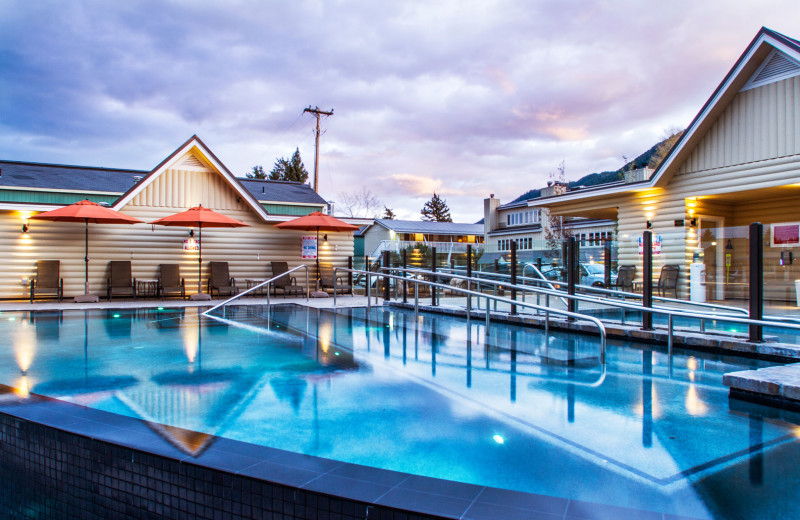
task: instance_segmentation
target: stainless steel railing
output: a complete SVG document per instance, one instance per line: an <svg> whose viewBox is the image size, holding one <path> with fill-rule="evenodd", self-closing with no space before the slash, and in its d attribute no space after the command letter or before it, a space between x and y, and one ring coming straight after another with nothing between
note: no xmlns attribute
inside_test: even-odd
<svg viewBox="0 0 800 520"><path fill-rule="evenodd" d="M388 268L388 270L413 272L419 274L468 280L475 283L499 286L523 292L529 292L543 294L547 297L545 317L545 330L548 330L550 312L563 311L549 307L549 297L553 296L631 310L650 312L667 316L668 349L671 355L674 342L674 317L680 317L703 320L711 320L749 325L758 325L800 331L800 324L782 322L770 320L754 320L726 314L708 313L702 313L666 307L644 307L640 304L633 303L622 300L596 297L576 294L571 296L564 291L556 291L523 285L515 285L505 282L483 279L470 278L460 275L416 269ZM502 298L505 303L526 307L519 301ZM436 284L436 286L456 290L453 286L442 284ZM488 296L482 293L477 293L484 297ZM498 297L492 297L498 301Z"/></svg>
<svg viewBox="0 0 800 520"><path fill-rule="evenodd" d="M571 318L590 322L597 326L601 339L601 364L605 364L606 352L606 332L605 327L601 321L595 317L558 309L552 309L539 305L526 302L521 302L500 296L487 294L426 280L416 279L409 280L407 277L389 274L385 272L372 272L340 267L335 267L334 272L334 277L338 271L349 272L356 274L365 274L367 285L367 310L369 311L371 306L370 281L372 276L399 281L403 281L414 284L415 306L414 304L415 318L419 317L419 284L435 288L451 290L475 297L488 299L485 315L486 324L484 333L489 334L491 314L488 304L489 300L516 305L565 316ZM398 269L402 271L411 271L403 268L383 268L385 269ZM334 308L337 304L336 296L334 292ZM471 313L467 313L467 318L471 318ZM445 275L449 277L458 275ZM434 276L437 274L431 272Z"/></svg>
<svg viewBox="0 0 800 520"><path fill-rule="evenodd" d="M271 304L269 287L274 281L286 276L300 269L305 269L306 277L306 289L305 293L307 302L309 297L309 276L308 267L304 264L303 264L287 271L264 281L244 291L239 293L228 299L208 309L201 314L206 315L210 315L211 312L219 308L223 308L223 314L224 312L224 306L237 299L266 286L267 288L267 305Z"/></svg>

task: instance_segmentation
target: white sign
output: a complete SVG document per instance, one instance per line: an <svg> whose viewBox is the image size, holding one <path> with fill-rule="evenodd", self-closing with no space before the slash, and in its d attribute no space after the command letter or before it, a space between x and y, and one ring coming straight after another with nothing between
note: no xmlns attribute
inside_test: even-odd
<svg viewBox="0 0 800 520"><path fill-rule="evenodd" d="M198 251L200 243L199 240L195 240L194 238L190 238L183 241L183 249L186 251Z"/></svg>
<svg viewBox="0 0 800 520"><path fill-rule="evenodd" d="M652 254L657 255L662 253L662 239L660 235L654 235L652 241ZM638 254L643 256L643 237L638 237Z"/></svg>
<svg viewBox="0 0 800 520"><path fill-rule="evenodd" d="M317 238L314 236L303 236L302 239L302 259L317 259Z"/></svg>

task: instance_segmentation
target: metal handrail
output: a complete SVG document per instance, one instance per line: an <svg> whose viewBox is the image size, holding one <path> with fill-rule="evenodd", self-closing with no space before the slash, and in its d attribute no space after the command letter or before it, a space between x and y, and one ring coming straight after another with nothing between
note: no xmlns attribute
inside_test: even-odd
<svg viewBox="0 0 800 520"><path fill-rule="evenodd" d="M490 280L471 279L465 276L452 274L443 274L446 276L480 283L500 285L518 290L559 296L565 298L597 303L603 305L667 315L668 347L671 355L673 346L673 320L674 316L705 320L714 320L726 322L800 330L800 324L788 323L778 323L767 320L756 320L724 314L697 313L664 307L644 307L640 304L634 304L621 300L615 300L582 295L569 295L561 291L553 291L530 286L516 285ZM386 268L390 270L410 271L422 274L442 275L440 271L435 272L418 269ZM508 303L519 306L523 306L521 302L503 298ZM560 309L552 309L548 307L547 310L551 312L560 311ZM456 289L447 284L446 289ZM549 315L546 314L546 321L549 321Z"/></svg>
<svg viewBox="0 0 800 520"><path fill-rule="evenodd" d="M419 315L419 303L418 288L420 284L442 289L448 289L476 297L487 298L487 306L485 315L486 323L485 334L489 334L490 313L488 302L490 300L531 308L549 313L551 312L568 317L591 322L597 326L600 332L601 340L601 364L605 364L606 352L606 331L603 322L595 317L559 309L553 309L543 306L525 302L520 302L507 298L494 295L490 295L457 287L430 281L415 279L409 281L415 285L415 316ZM334 267L334 276L340 271L365 274L367 282L367 309L370 310L370 276L376 276L409 282L407 277L380 272L376 273L341 267ZM383 268L383 270L397 269L403 271L410 271L409 269L395 268ZM336 296L334 292L334 307L336 307ZM446 275L450 277L459 275Z"/></svg>
<svg viewBox="0 0 800 520"><path fill-rule="evenodd" d="M302 268L305 269L306 275L306 302L309 298L309 277L308 268L304 263L296 267L260 283L255 286L235 295L228 299L208 309L201 314L206 315L210 315L211 312L239 298L264 286L269 286L274 281L288 275ZM269 287L268 287L267 296L267 306L271 305L270 300Z"/></svg>

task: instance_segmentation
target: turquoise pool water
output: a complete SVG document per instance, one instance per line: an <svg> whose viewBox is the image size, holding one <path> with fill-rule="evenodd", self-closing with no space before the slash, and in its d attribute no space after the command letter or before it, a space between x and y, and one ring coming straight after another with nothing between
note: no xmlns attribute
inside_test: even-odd
<svg viewBox="0 0 800 520"><path fill-rule="evenodd" d="M234 307L225 314L230 323L199 316L196 309L0 313L0 381L16 388L158 423L327 458L451 480L702 518L800 518L795 487L800 480L797 415L729 400L720 380L724 372L769 365L751 360L680 352L671 359L660 348L610 342L606 368L599 367L597 340L588 336L554 335L546 339L540 330L494 324L487 338L482 321L467 325L462 319L424 314L416 322L412 312L382 309L309 310L296 306L277 306L269 313L262 307ZM188 454L199 453L213 437L175 435L170 441Z"/></svg>

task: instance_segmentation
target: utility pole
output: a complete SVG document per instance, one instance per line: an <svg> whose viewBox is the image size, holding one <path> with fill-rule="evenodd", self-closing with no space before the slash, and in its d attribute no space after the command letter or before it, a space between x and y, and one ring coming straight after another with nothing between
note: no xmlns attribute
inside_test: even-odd
<svg viewBox="0 0 800 520"><path fill-rule="evenodd" d="M316 107L313 110L310 106L302 111L313 114L316 118L315 145L314 179L314 191L318 193L318 185L319 177L318 173L319 153L320 123L320 115L329 116L333 116L333 108L329 111L323 111Z"/></svg>

